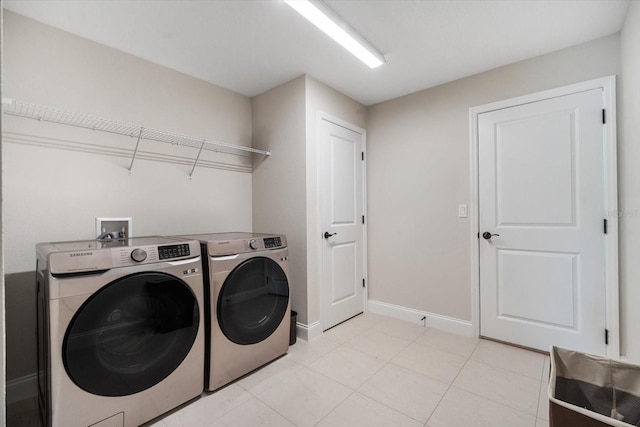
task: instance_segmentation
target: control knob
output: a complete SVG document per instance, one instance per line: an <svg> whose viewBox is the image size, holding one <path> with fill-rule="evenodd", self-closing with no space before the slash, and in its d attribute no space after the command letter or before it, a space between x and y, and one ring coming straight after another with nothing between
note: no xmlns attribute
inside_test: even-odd
<svg viewBox="0 0 640 427"><path fill-rule="evenodd" d="M256 240L255 239L251 239L249 242L249 247L254 250L258 248L258 245Z"/></svg>
<svg viewBox="0 0 640 427"><path fill-rule="evenodd" d="M137 261L135 262L140 262L144 261L147 257L147 252L141 248L137 248L132 251L130 257L131 255L132 260Z"/></svg>

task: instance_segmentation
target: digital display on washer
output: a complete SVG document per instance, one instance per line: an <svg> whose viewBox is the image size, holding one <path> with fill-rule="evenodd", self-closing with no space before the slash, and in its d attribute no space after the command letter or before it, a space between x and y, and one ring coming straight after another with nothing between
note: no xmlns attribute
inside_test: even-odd
<svg viewBox="0 0 640 427"><path fill-rule="evenodd" d="M269 238L264 238L264 244L265 248L272 248L281 246L281 238L279 237L273 237Z"/></svg>
<svg viewBox="0 0 640 427"><path fill-rule="evenodd" d="M189 244L175 244L177 245L159 246L158 249L159 259L162 260L166 259L186 256L190 256L190 249Z"/></svg>

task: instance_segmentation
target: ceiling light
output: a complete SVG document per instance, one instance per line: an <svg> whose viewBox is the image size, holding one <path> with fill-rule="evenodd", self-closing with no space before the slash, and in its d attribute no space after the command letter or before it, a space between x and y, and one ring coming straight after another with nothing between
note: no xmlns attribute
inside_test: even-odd
<svg viewBox="0 0 640 427"><path fill-rule="evenodd" d="M385 62L384 56L350 26L330 9L321 1L316 0L283 0L287 4L341 45L351 53L371 68L375 68L381 65Z"/></svg>

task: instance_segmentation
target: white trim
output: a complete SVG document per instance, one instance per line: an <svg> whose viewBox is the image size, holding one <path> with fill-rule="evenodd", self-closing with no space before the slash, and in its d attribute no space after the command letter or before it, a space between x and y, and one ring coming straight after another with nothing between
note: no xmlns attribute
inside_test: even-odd
<svg viewBox="0 0 640 427"><path fill-rule="evenodd" d="M418 310L374 300L368 300L369 312L383 315L409 322L423 325L448 332L469 337L474 336L472 322L441 315ZM426 320L423 322L423 316Z"/></svg>
<svg viewBox="0 0 640 427"><path fill-rule="evenodd" d="M613 75L580 83L470 108L470 183L471 204L470 208L471 266L471 311L474 336L480 336L480 313L479 290L480 283L479 248L479 241L477 237L479 232L478 153L478 115L483 113L600 88L603 90L603 105L606 111L606 123L603 127L603 139L605 146L605 210L603 214L617 212L617 168L616 105L616 76ZM609 331L609 343L607 347L607 355L618 359L620 355L619 307L618 259L618 219L617 215L607 215L608 223L608 232L606 239L606 327Z"/></svg>
<svg viewBox="0 0 640 427"><path fill-rule="evenodd" d="M37 387L38 373L33 373L28 375L11 380L6 382L6 404L9 405L20 401L37 396Z"/></svg>
<svg viewBox="0 0 640 427"><path fill-rule="evenodd" d="M615 76L611 76L603 82L603 102L606 112L606 121L603 131L603 139L605 143L605 183L606 211L614 211L615 215L608 215L608 231L606 241L606 282L607 314L606 326L609 331L609 342L607 352L609 356L617 358L620 356L619 297L618 228L619 217L617 213L618 209L617 156L617 122L616 99L616 81Z"/></svg>
<svg viewBox="0 0 640 427"><path fill-rule="evenodd" d="M318 111L317 118L323 120L327 121L355 132L364 135L366 132L366 130L358 126L322 111Z"/></svg>
<svg viewBox="0 0 640 427"><path fill-rule="evenodd" d="M366 139L367 133L365 129L322 111L318 111L316 119L316 180L318 189L320 188L322 164L322 158L319 141L320 121L324 120L362 135L362 150L364 153L364 160L362 166L362 213L365 217L365 224L363 224L362 254L363 268L363 274L366 285L363 292L363 310L368 311L367 305L369 284L368 275L367 252L367 240L368 228L367 207L366 164L367 160ZM323 277L323 243L322 239L318 239L318 258L319 266L317 270L318 290L318 308L320 329L321 333L324 329L322 289ZM316 191L317 211L317 230L322 230L322 195L320 191Z"/></svg>
<svg viewBox="0 0 640 427"><path fill-rule="evenodd" d="M323 332L319 320L309 325L300 322L296 322L296 329L297 337L306 341L310 341L321 336Z"/></svg>

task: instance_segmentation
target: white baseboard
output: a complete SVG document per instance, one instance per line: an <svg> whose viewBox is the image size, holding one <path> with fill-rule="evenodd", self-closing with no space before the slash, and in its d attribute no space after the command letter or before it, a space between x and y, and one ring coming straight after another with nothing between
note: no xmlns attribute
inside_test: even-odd
<svg viewBox="0 0 640 427"><path fill-rule="evenodd" d="M474 336L474 330L472 322L455 318L427 312L374 300L368 300L368 310L372 313L379 314L418 324L423 324L423 316L426 322L426 326L461 335L472 337Z"/></svg>
<svg viewBox="0 0 640 427"><path fill-rule="evenodd" d="M323 332L319 320L309 325L298 322L296 324L296 329L297 337L302 339L308 341L312 340L321 336Z"/></svg>
<svg viewBox="0 0 640 427"><path fill-rule="evenodd" d="M21 377L6 382L6 401L7 405L29 398L35 397L37 394L37 384L38 374L34 373Z"/></svg>

